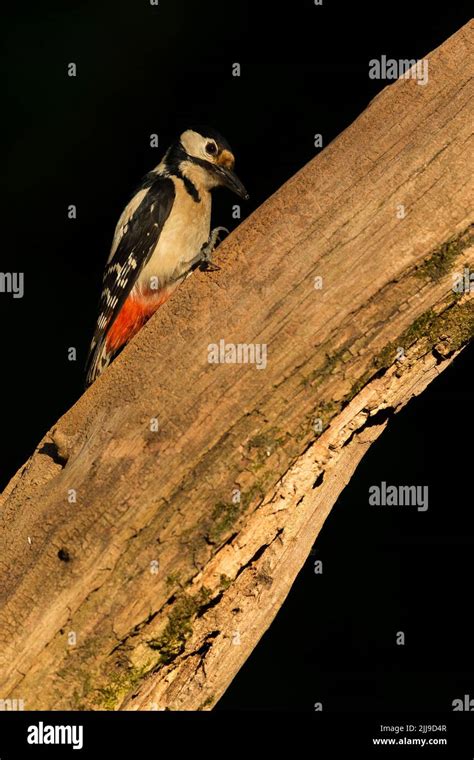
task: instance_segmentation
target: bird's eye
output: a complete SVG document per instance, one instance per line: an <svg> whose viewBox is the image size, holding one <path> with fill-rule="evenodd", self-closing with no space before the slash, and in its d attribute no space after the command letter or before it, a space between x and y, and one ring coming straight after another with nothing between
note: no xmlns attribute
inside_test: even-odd
<svg viewBox="0 0 474 760"><path fill-rule="evenodd" d="M206 144L205 148L207 153L211 155L215 155L217 152L217 147L215 143L211 142L210 142Z"/></svg>

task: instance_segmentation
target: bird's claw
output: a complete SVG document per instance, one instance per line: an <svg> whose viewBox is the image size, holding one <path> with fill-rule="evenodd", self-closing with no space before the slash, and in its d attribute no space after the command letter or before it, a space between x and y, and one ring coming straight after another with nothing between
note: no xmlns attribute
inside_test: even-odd
<svg viewBox="0 0 474 760"><path fill-rule="evenodd" d="M219 265L214 264L211 257L216 245L220 232L224 232L229 235L229 230L226 228L221 226L213 229L207 242L202 246L200 254L200 263L206 271L216 271L220 269Z"/></svg>

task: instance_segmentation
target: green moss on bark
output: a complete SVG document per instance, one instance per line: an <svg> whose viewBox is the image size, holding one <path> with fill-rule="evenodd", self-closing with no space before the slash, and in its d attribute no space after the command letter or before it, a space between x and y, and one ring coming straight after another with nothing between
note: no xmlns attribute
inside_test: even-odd
<svg viewBox="0 0 474 760"><path fill-rule="evenodd" d="M185 593L177 600L169 616L168 621L162 634L156 639L152 639L149 643L150 648L159 651L160 659L160 664L168 664L183 651L187 640L192 635L192 621L201 607L208 603L211 597L211 591L204 586L196 595L192 596Z"/></svg>
<svg viewBox="0 0 474 760"><path fill-rule="evenodd" d="M470 224L465 230L444 243L431 254L416 270L416 275L422 279L434 282L438 281L452 269L454 264L462 252L468 247L474 244L474 225Z"/></svg>

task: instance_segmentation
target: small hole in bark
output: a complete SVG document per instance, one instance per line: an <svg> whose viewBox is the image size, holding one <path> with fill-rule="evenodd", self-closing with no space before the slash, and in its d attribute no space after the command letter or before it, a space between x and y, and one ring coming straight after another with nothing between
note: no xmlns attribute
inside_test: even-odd
<svg viewBox="0 0 474 760"><path fill-rule="evenodd" d="M58 464L64 467L68 459L60 454L57 445L53 442L47 442L42 445L38 452L50 457L55 464Z"/></svg>
<svg viewBox="0 0 474 760"><path fill-rule="evenodd" d="M324 477L324 472L321 472L316 479L312 487L314 489L318 487L323 483Z"/></svg>

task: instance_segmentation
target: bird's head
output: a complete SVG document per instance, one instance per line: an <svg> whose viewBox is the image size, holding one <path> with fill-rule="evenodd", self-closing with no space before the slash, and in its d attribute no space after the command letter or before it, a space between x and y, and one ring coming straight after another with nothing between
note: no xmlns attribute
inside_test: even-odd
<svg viewBox="0 0 474 760"><path fill-rule="evenodd" d="M233 170L235 162L234 154L226 140L215 130L203 127L195 127L186 130L181 134L177 142L170 152L167 161L176 163L181 173L195 183L198 188L210 189L221 186L226 187L247 201L249 196L244 186Z"/></svg>

